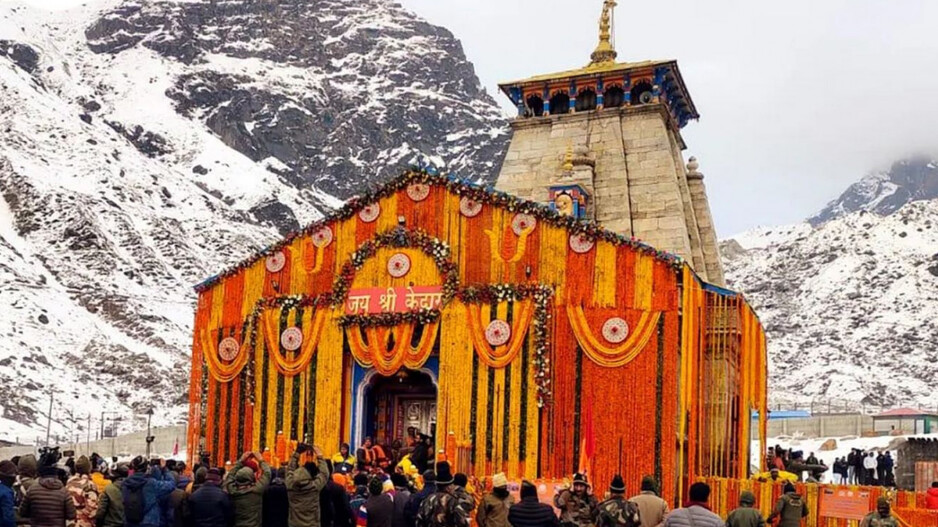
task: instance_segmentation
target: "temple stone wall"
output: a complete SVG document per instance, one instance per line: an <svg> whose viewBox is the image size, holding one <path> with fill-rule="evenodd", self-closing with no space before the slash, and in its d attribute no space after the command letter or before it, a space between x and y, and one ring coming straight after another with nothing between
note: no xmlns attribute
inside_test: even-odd
<svg viewBox="0 0 938 527"><path fill-rule="evenodd" d="M514 120L514 135L496 185L498 189L526 199L547 203L549 186L562 181L564 160L569 151L584 147L595 162L593 185L593 217L606 228L625 236L634 236L655 247L682 256L706 280L722 286L723 274L705 190L688 179L681 153L683 141L667 124L667 115L662 105L652 104L613 110Z"/></svg>

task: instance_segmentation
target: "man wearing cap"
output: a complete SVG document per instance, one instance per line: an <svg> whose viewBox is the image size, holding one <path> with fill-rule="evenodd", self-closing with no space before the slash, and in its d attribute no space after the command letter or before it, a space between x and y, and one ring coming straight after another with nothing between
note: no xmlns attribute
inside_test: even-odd
<svg viewBox="0 0 938 527"><path fill-rule="evenodd" d="M120 464L112 471L113 479L105 488L99 497L98 506L96 511L95 520L96 525L100 527L123 527L124 523L124 515L121 489L124 481L129 475L129 467L125 464Z"/></svg>
<svg viewBox="0 0 938 527"><path fill-rule="evenodd" d="M437 466L436 479L436 492L425 499L421 505L417 515L417 527L468 527L469 521L455 494L454 478L447 462L439 462Z"/></svg>
<svg viewBox="0 0 938 527"><path fill-rule="evenodd" d="M66 491L60 478L58 469L55 465L54 456L45 455L39 465L39 481L31 486L19 510L21 518L28 519L28 524L36 526L43 526L64 527L67 521L75 519L75 510L73 502Z"/></svg>
<svg viewBox="0 0 938 527"><path fill-rule="evenodd" d="M507 479L504 473L498 473L493 476L492 481L493 487L492 492L485 494L478 508L476 518L478 527L509 527L508 516L509 509L514 503L514 499L510 494L507 487L508 483Z"/></svg>
<svg viewBox="0 0 938 527"><path fill-rule="evenodd" d="M189 498L188 503L189 514L188 518L191 525L201 527L228 527L234 523L234 513L229 496L222 489L222 477L220 469L213 468L206 471L204 483L195 490Z"/></svg>
<svg viewBox="0 0 938 527"><path fill-rule="evenodd" d="M421 505L425 499L436 492L435 473L430 470L426 470L422 475L423 487L419 492L412 494L405 508L405 517L407 525L412 526L416 524L416 518Z"/></svg>
<svg viewBox="0 0 938 527"><path fill-rule="evenodd" d="M357 464L357 460L355 456L350 453L350 446L347 442L340 445L340 451L332 457L332 462L335 472L343 474L349 474L354 470Z"/></svg>
<svg viewBox="0 0 938 527"><path fill-rule="evenodd" d="M743 491L740 495L739 501L740 506L729 514L725 527L765 527L766 523L759 510L755 508L756 499L754 494L750 491Z"/></svg>
<svg viewBox="0 0 938 527"><path fill-rule="evenodd" d="M289 527L319 527L321 523L320 511L321 507L321 499L320 495L329 478L329 469L319 447L313 447L300 443L291 457L287 470L286 479L286 486L290 506ZM299 465L300 455L310 451L316 455L316 462L307 462L303 466Z"/></svg>
<svg viewBox="0 0 938 527"><path fill-rule="evenodd" d="M0 527L15 527L16 523L15 504L14 506L15 497L13 489L17 474L17 468L15 464L8 460L0 461Z"/></svg>
<svg viewBox="0 0 938 527"><path fill-rule="evenodd" d="M261 454L247 451L240 459L226 474L223 489L228 493L234 512L234 527L261 527L263 514L263 498L272 477L270 466L264 460Z"/></svg>
<svg viewBox="0 0 938 527"><path fill-rule="evenodd" d="M891 513L891 508L889 500L883 496L877 499L877 510L867 515L861 522L860 527L899 527L899 522Z"/></svg>
<svg viewBox="0 0 938 527"><path fill-rule="evenodd" d="M596 527L641 527L640 511L638 505L625 499L626 486L621 475L616 474L612 480L609 489L609 498L598 505L596 509Z"/></svg>
<svg viewBox="0 0 938 527"><path fill-rule="evenodd" d="M589 492L590 486L585 474L578 473L574 475L572 489L565 489L559 492L554 498L554 506L560 510L560 522L562 527L591 527L597 507L597 499Z"/></svg>
<svg viewBox="0 0 938 527"><path fill-rule="evenodd" d="M632 497L630 501L636 504L639 508L642 527L662 527L666 516L668 512L668 503L657 495L657 483L653 476L647 475L642 478L640 494Z"/></svg>
<svg viewBox="0 0 938 527"><path fill-rule="evenodd" d="M777 502L772 512L768 518L766 523L771 523L777 517L781 518L777 527L799 527L801 524L801 519L808 516L809 512L806 502L802 496L796 492L796 487L789 481L784 487L784 493Z"/></svg>
<svg viewBox="0 0 938 527"><path fill-rule="evenodd" d="M90 476L92 466L90 460L85 456L81 456L75 463L75 475L71 476L66 485L66 489L73 501L76 511L76 520L70 527L95 527L95 521L98 502L98 488Z"/></svg>

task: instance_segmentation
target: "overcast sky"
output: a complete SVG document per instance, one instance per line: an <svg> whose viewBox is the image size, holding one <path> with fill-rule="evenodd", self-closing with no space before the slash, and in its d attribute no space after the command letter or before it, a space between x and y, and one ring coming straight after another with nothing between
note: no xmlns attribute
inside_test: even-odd
<svg viewBox="0 0 938 527"><path fill-rule="evenodd" d="M920 150L938 156L938 0L787 0L781 3L746 0L672 0L668 2L621 1L616 16L619 60L676 59L702 118L683 129L687 156L694 155L700 160L720 236L727 236L754 226L796 222L813 213L868 171L887 166L893 159ZM497 91L497 82L584 66L596 42L601 0L398 0L432 22L449 28L462 42L484 85L508 110L510 106ZM54 7L81 2L73 0L29 0L34 5Z"/></svg>

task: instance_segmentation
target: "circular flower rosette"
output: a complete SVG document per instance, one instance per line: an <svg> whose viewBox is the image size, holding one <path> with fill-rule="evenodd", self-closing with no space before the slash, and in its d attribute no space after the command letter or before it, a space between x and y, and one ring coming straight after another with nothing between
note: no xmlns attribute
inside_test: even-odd
<svg viewBox="0 0 938 527"><path fill-rule="evenodd" d="M324 226L312 234L311 238L314 246L318 248L324 248L332 243L334 235L332 229L328 226Z"/></svg>
<svg viewBox="0 0 938 527"><path fill-rule="evenodd" d="M234 360L237 356L240 350L240 343L233 337L227 337L221 341L218 347L218 354L221 359L229 362Z"/></svg>
<svg viewBox="0 0 938 527"><path fill-rule="evenodd" d="M388 273L395 278L400 278L406 275L409 271L411 267L411 261L409 256L403 253L397 253L389 258L387 266L388 268Z"/></svg>
<svg viewBox="0 0 938 527"><path fill-rule="evenodd" d="M470 218L476 217L481 213L483 206L482 202L468 197L462 197L460 201L460 211L463 216Z"/></svg>
<svg viewBox="0 0 938 527"><path fill-rule="evenodd" d="M409 198L416 202L426 200L430 193L430 186L422 183L413 183L407 186L406 192Z"/></svg>
<svg viewBox="0 0 938 527"><path fill-rule="evenodd" d="M286 256L282 251L278 251L267 258L265 263L267 271L272 273L276 273L282 270L286 263Z"/></svg>
<svg viewBox="0 0 938 527"><path fill-rule="evenodd" d="M485 331L485 336L488 343L495 347L504 345L509 341L511 334L511 329L507 322L497 319L490 322Z"/></svg>
<svg viewBox="0 0 938 527"><path fill-rule="evenodd" d="M570 236L569 241L569 246L575 253L582 254L589 252L595 246L595 241L591 239L586 235L581 233Z"/></svg>
<svg viewBox="0 0 938 527"><path fill-rule="evenodd" d="M532 215L528 214L520 213L515 215L512 221L512 229L516 235L521 236L526 231L532 230L536 226L537 222L536 218Z"/></svg>
<svg viewBox="0 0 938 527"><path fill-rule="evenodd" d="M373 203L368 205L361 209L359 213L359 217L363 222L368 223L374 222L380 214L380 205L377 203Z"/></svg>
<svg viewBox="0 0 938 527"><path fill-rule="evenodd" d="M302 331L296 327L289 327L282 332L280 341L283 348L288 351L295 351L299 349L302 344L303 338Z"/></svg>
<svg viewBox="0 0 938 527"><path fill-rule="evenodd" d="M629 333L629 328L627 323L623 318L615 317L606 321L603 326L602 329L603 338L610 343L615 344L622 343L627 337Z"/></svg>

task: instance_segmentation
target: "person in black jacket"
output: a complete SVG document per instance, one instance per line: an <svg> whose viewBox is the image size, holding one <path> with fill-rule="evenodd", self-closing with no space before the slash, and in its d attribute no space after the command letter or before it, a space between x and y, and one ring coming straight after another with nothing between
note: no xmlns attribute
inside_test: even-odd
<svg viewBox="0 0 938 527"><path fill-rule="evenodd" d="M522 484L520 492L521 501L510 508L508 512L508 519L512 527L559 527L559 521L551 506L539 502L536 488L531 482L524 480Z"/></svg>
<svg viewBox="0 0 938 527"><path fill-rule="evenodd" d="M262 525L265 527L288 527L289 503L286 485L285 484L285 472L282 467L274 472L270 483L264 494L263 502Z"/></svg>
<svg viewBox="0 0 938 527"><path fill-rule="evenodd" d="M404 514L405 522L408 526L412 526L416 525L416 517L422 503L426 498L436 492L435 475L435 471L428 470L423 473L422 477L425 485L421 491L411 495L404 509Z"/></svg>
<svg viewBox="0 0 938 527"><path fill-rule="evenodd" d="M233 510L228 495L221 489L222 479L221 472L217 469L211 469L207 472L205 483L188 498L188 519L187 524L191 527L229 527L233 525L234 517Z"/></svg>
<svg viewBox="0 0 938 527"><path fill-rule="evenodd" d="M339 473L333 472L334 468L328 459L326 463L330 470L331 475L326 485L320 493L320 527L355 527L356 518L350 505L350 500L345 488L340 482L345 476Z"/></svg>

